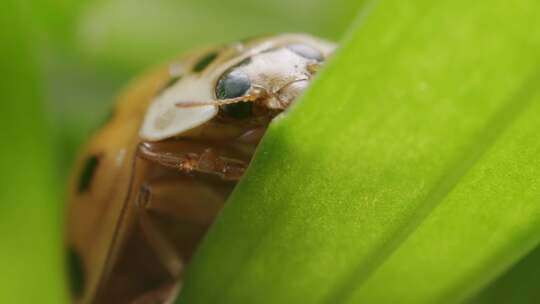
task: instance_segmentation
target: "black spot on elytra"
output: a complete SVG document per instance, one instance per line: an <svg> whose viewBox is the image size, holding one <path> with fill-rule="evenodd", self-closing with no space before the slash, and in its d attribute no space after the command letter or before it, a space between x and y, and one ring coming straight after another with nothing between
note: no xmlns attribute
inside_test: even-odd
<svg viewBox="0 0 540 304"><path fill-rule="evenodd" d="M202 71L208 66L217 58L218 54L217 52L211 52L200 58L194 66L192 71L197 73Z"/></svg>
<svg viewBox="0 0 540 304"><path fill-rule="evenodd" d="M288 46L288 49L302 57L320 62L322 62L324 59L322 52L308 45L302 44L292 44Z"/></svg>
<svg viewBox="0 0 540 304"><path fill-rule="evenodd" d="M89 190L91 184L100 159L97 155L93 155L86 160L83 168L81 173L79 177L78 186L78 191L79 193L83 193Z"/></svg>
<svg viewBox="0 0 540 304"><path fill-rule="evenodd" d="M252 61L252 57L248 57L244 59L239 63L234 67L239 67L247 65L251 63Z"/></svg>
<svg viewBox="0 0 540 304"><path fill-rule="evenodd" d="M85 286L85 274L83 262L79 254L74 250L76 249L69 247L68 252L67 261L69 285L71 293L73 297L79 297L83 294Z"/></svg>
<svg viewBox="0 0 540 304"><path fill-rule="evenodd" d="M172 86L178 81L182 78L181 74L180 76L175 76L170 78L162 88L161 87L160 93L166 90Z"/></svg>

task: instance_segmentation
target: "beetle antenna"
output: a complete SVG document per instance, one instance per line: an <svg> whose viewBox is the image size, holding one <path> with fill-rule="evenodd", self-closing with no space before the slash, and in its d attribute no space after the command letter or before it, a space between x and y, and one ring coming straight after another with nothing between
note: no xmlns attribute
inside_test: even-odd
<svg viewBox="0 0 540 304"><path fill-rule="evenodd" d="M204 106L211 106L209 105L219 106L236 103L254 101L248 96L241 96L241 97L225 99L206 101L181 101L175 104L176 107L186 108Z"/></svg>
<svg viewBox="0 0 540 304"><path fill-rule="evenodd" d="M180 101L175 104L176 107L187 108L193 107L208 106L212 105L215 106L219 106L237 103L242 102L253 102L266 95L266 90L259 87L255 87L250 90L248 94L243 96L232 98L214 100L206 101Z"/></svg>

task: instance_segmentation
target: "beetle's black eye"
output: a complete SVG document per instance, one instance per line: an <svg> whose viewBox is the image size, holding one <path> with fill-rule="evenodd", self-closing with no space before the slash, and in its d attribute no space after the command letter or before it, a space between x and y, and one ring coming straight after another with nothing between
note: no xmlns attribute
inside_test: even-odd
<svg viewBox="0 0 540 304"><path fill-rule="evenodd" d="M216 97L219 99L223 99L234 98L239 97L243 95L249 90L251 86L251 82L249 78L245 73L235 70L230 72L223 75L219 80L216 87Z"/></svg>
<svg viewBox="0 0 540 304"><path fill-rule="evenodd" d="M81 296L84 290L85 280L85 275L84 270L83 263L80 257L77 252L73 248L69 248L67 259L68 269L69 281L71 292L74 297L78 297Z"/></svg>
<svg viewBox="0 0 540 304"><path fill-rule="evenodd" d="M95 174L95 171L99 163L99 157L95 155L94 155L89 158L86 161L82 170L78 183L78 192L81 193L88 191L90 187L93 178Z"/></svg>
<svg viewBox="0 0 540 304"><path fill-rule="evenodd" d="M288 49L301 56L305 58L315 60L320 62L324 60L324 57L322 53L318 50L310 46L303 44L292 44L288 46Z"/></svg>
<svg viewBox="0 0 540 304"><path fill-rule="evenodd" d="M238 103L230 104L222 106L222 110L226 115L236 119L245 119L250 117L252 113L252 108L253 106L251 102L240 102Z"/></svg>

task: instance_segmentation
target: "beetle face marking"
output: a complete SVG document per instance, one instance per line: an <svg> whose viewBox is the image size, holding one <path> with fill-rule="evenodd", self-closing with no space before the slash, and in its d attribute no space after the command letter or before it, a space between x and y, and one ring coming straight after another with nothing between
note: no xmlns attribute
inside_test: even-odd
<svg viewBox="0 0 540 304"><path fill-rule="evenodd" d="M76 249L70 247L68 253L67 259L67 263L70 287L70 291L74 297L78 297L82 295L84 291L85 283L85 273L82 260L78 253L74 250Z"/></svg>
<svg viewBox="0 0 540 304"><path fill-rule="evenodd" d="M178 100L208 100L212 99L212 83L206 78L202 77L200 78L193 75L187 75L165 91L153 101L147 111L140 133L141 138L150 141L157 141L171 137L198 126L213 118L218 112L218 108L213 105L209 105L187 108L179 108L175 106Z"/></svg>
<svg viewBox="0 0 540 304"><path fill-rule="evenodd" d="M304 44L296 43L297 44L292 44L287 46L288 49L301 56L307 59L309 59L314 60L318 62L322 62L324 60L324 56L321 51L308 45Z"/></svg>
<svg viewBox="0 0 540 304"><path fill-rule="evenodd" d="M78 184L78 190L79 194L83 193L88 191L90 187L97 168L99 163L100 158L96 155L92 155L86 160L83 168L79 177Z"/></svg>

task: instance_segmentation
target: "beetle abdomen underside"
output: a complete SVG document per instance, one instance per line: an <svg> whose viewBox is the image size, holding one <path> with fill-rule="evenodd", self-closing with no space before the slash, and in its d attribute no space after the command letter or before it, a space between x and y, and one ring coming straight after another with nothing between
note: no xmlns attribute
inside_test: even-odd
<svg viewBox="0 0 540 304"><path fill-rule="evenodd" d="M173 166L169 167L145 157L152 157L150 152L160 155L168 154L176 160L199 156L210 151L221 158L231 159L248 164L255 146L242 144L186 140L171 140L164 142L146 144L145 156L138 156L134 170L144 171L142 179L134 182L132 191L136 194L131 197L131 204L138 206L135 211L136 215L112 269L109 278L100 293L98 303L129 303L139 299L161 297L155 292L162 290L163 297L168 296L174 288L180 286L183 273L197 246L235 186L237 181L222 176L216 172L202 172L195 168L190 172L179 170ZM213 163L201 165L209 169ZM217 162L214 158L207 162Z"/></svg>

